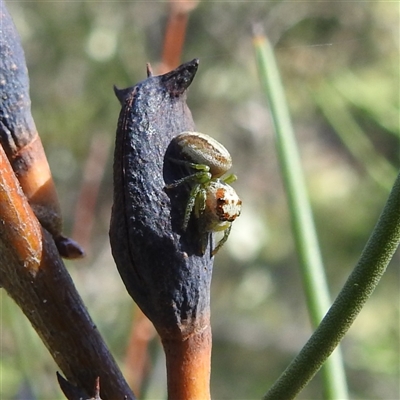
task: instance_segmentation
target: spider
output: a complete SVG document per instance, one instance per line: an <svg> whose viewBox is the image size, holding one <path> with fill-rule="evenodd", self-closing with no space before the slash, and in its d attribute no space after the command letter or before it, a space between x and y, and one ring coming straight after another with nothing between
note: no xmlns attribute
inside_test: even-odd
<svg viewBox="0 0 400 400"><path fill-rule="evenodd" d="M236 175L232 174L222 177L232 166L231 156L224 146L214 139L205 134L197 132L183 132L172 139L173 143L179 149L180 159L170 158L172 162L185 166L192 173L166 186L167 189L175 188L183 184L190 184L191 188L183 219L182 230L186 231L192 213L198 221L200 231L202 236L201 243L201 254L204 255L208 243L209 233L223 231L224 235L212 252L213 257L227 240L231 230L232 222L240 215L242 202L234 190L229 184L237 179Z"/></svg>

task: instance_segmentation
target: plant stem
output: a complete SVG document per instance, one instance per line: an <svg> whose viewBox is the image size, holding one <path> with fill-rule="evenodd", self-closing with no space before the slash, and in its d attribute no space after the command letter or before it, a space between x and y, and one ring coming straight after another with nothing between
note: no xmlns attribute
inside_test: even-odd
<svg viewBox="0 0 400 400"><path fill-rule="evenodd" d="M102 399L136 399L126 383L115 361L107 348L89 315L61 259L50 234L41 227L21 190L20 186L2 147L0 145L0 206L2 223L0 225L0 282L9 295L23 311L49 351L53 358L68 380L72 382L87 393L92 393L95 380L99 376L102 383Z"/></svg>
<svg viewBox="0 0 400 400"><path fill-rule="evenodd" d="M265 36L257 34L254 39L254 43L259 73L265 94L268 100L275 130L275 139L278 156L288 200L295 243L300 262L300 266L311 322L314 327L318 326L330 305L330 298L311 209L309 202L298 150L277 65L275 59L272 47ZM348 395L341 353L337 351L325 366L323 373L325 395L325 399L346 399Z"/></svg>
<svg viewBox="0 0 400 400"><path fill-rule="evenodd" d="M168 400L210 400L210 390L209 386L211 363L211 328L209 325L204 331L190 336L184 340L178 338L175 340L162 340L164 349L166 355L166 359L168 386Z"/></svg>
<svg viewBox="0 0 400 400"><path fill-rule="evenodd" d="M298 355L275 383L265 396L263 400L293 399L314 375L341 340L372 293L379 282L400 242L400 174L399 174L380 217L362 253L358 263L324 319Z"/></svg>

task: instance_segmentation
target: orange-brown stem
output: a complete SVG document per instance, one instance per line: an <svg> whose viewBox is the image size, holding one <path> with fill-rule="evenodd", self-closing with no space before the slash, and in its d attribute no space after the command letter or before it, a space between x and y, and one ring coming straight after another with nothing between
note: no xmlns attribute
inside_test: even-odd
<svg viewBox="0 0 400 400"><path fill-rule="evenodd" d="M26 196L33 211L43 227L52 234L61 255L66 258L79 258L83 256L84 252L80 245L71 239L67 238L62 235L62 221L60 205L57 194L48 163L41 140L38 134L36 133L30 143L19 149L16 153L12 153L9 157L12 167Z"/></svg>
<svg viewBox="0 0 400 400"><path fill-rule="evenodd" d="M41 227L21 189L2 147L0 145L0 211L1 215L0 234L0 282L9 295L17 303L41 338L56 362L69 381L91 394L96 377L100 377L102 384L102 399L133 399L134 396L124 380L116 364L101 338L97 328L91 320L56 249L51 235Z"/></svg>
<svg viewBox="0 0 400 400"><path fill-rule="evenodd" d="M172 12L169 17L167 28L165 33L164 46L162 58L163 69L162 74L175 68L179 65L183 46L185 38L186 28L188 20L188 13L178 13Z"/></svg>
<svg viewBox="0 0 400 400"><path fill-rule="evenodd" d="M186 30L190 12L197 7L198 1L194 0L186 0L180 1L170 0L170 11L165 34L162 58L162 64L158 69L158 73L165 73L175 68L180 64L183 46L185 40Z"/></svg>
<svg viewBox="0 0 400 400"><path fill-rule="evenodd" d="M166 356L167 375L168 387L168 400L206 400L210 399L210 387L209 389L210 378L212 338L211 333L211 327L208 325L203 331L193 334L186 338L162 339L163 346Z"/></svg>
<svg viewBox="0 0 400 400"><path fill-rule="evenodd" d="M0 200L1 222L4 227L4 237L1 238L7 245L14 249L18 257L18 261L22 262L28 271L35 276L39 269L39 261L42 255L42 233L40 225L27 201L23 192L15 177L2 146L0 146Z"/></svg>
<svg viewBox="0 0 400 400"><path fill-rule="evenodd" d="M37 217L41 223L54 237L61 233L62 223L60 206L52 177L46 156L39 136L37 133L31 142L19 150L16 154L12 155L10 159L13 169L28 200Z"/></svg>

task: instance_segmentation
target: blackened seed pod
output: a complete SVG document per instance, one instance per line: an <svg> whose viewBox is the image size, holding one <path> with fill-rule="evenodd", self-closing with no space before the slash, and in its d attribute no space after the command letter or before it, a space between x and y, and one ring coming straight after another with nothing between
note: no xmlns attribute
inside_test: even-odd
<svg viewBox="0 0 400 400"><path fill-rule="evenodd" d="M71 239L62 236L62 223L61 212L58 198L46 156L31 113L31 108L29 92L29 79L24 54L18 34L3 1L0 1L0 95L1 99L0 108L0 143L3 147L24 192L36 216L44 228L52 234L61 255L67 258L75 258L83 256L83 251L78 244Z"/></svg>
<svg viewBox="0 0 400 400"><path fill-rule="evenodd" d="M186 91L197 70L198 60L193 60L162 76L151 76L130 89L116 90L116 94L122 105L122 109L119 117L114 156L114 199L110 230L110 238L113 255L122 278L129 293L153 323L162 337L190 334L197 330L209 317L209 292L211 279L212 261L209 255L202 257L196 255L197 243L184 242L179 233L180 218L175 218L170 196L165 189L165 182L176 180L172 166L164 168L165 154L172 138L181 132L194 130L194 124L189 110L186 104Z"/></svg>

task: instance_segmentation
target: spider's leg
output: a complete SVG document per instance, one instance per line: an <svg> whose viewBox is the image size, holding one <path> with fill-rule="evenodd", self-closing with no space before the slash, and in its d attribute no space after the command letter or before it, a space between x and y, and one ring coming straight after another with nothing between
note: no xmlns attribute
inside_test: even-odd
<svg viewBox="0 0 400 400"><path fill-rule="evenodd" d="M211 237L211 232L206 232L202 235L201 240L201 246L200 251L202 257L205 253L208 243Z"/></svg>
<svg viewBox="0 0 400 400"><path fill-rule="evenodd" d="M178 159L170 157L168 159L173 163L182 165L188 168L191 168L197 170L201 170L207 172L211 169L210 168L208 165L202 164L193 163L189 161L185 160Z"/></svg>
<svg viewBox="0 0 400 400"><path fill-rule="evenodd" d="M196 218L200 218L201 215L205 209L206 205L206 199L207 193L205 188L201 185L198 185L202 187L200 187L197 194L194 207L194 211Z"/></svg>
<svg viewBox="0 0 400 400"><path fill-rule="evenodd" d="M186 231L190 218L192 212L194 207L195 207L196 199L200 189L201 189L201 185L199 184L195 184L193 188L192 188L190 192L189 197L185 211L183 224L182 227L183 230Z"/></svg>
<svg viewBox="0 0 400 400"><path fill-rule="evenodd" d="M216 246L212 252L213 257L214 256L224 244L227 240L229 236L231 230L232 224L231 224L225 229L223 238L219 241L218 245Z"/></svg>
<svg viewBox="0 0 400 400"><path fill-rule="evenodd" d="M222 178L223 182L227 184L229 184L237 180L237 176L235 174L231 174L229 175L224 178Z"/></svg>
<svg viewBox="0 0 400 400"><path fill-rule="evenodd" d="M170 184L165 185L165 188L169 189L178 187L179 186L185 183L188 183L192 181L199 183L206 182L210 180L212 175L208 172L203 170L190 175L189 175L177 180L174 182Z"/></svg>

